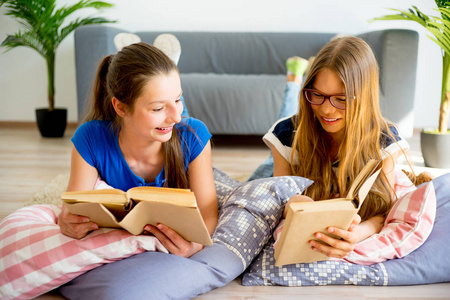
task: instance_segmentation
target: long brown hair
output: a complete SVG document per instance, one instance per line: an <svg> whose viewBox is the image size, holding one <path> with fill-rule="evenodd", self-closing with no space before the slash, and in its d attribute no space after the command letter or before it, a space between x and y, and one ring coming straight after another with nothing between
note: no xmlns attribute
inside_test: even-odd
<svg viewBox="0 0 450 300"><path fill-rule="evenodd" d="M305 194L316 200L334 198L337 193L343 198L348 192L349 186L367 162L371 159L381 159L380 142L382 135L392 136L387 123L382 117L379 106L379 74L377 62L370 46L360 38L348 36L332 40L322 48L313 62L299 97L299 113L298 118L293 118L296 128L291 156L291 169L293 174L314 179L314 184L307 189ZM303 89L311 87L317 74L326 68L332 71L342 80L346 91L345 132L344 138L338 150L338 168L336 174L333 170L331 158L328 151L329 143L326 133L312 111L311 105L304 99ZM359 213L364 221L376 215L386 215L392 204L391 193L392 189L385 174L381 172Z"/></svg>
<svg viewBox="0 0 450 300"><path fill-rule="evenodd" d="M162 51L146 43L136 43L124 48L116 54L109 55L103 58L98 67L96 78L94 82L93 91L91 101L91 108L84 121L97 120L106 120L111 121L111 130L117 133L120 131L122 119L115 111L112 102L112 98L115 97L124 104L132 112L134 108L135 101L141 95L143 88L152 77L159 75L167 75L173 71L179 72L177 67L172 60L165 55ZM188 188L188 183L181 145L181 135L179 135L177 130L174 126L174 131L170 140L163 144L166 186L178 188Z"/></svg>

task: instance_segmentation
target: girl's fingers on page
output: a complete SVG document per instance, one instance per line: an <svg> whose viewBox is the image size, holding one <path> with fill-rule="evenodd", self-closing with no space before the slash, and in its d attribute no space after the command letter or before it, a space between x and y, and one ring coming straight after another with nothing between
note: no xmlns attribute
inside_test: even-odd
<svg viewBox="0 0 450 300"><path fill-rule="evenodd" d="M90 221L88 217L77 215L70 213L66 206L65 207L65 203L62 208L61 212L59 216L59 219L61 219L66 223L86 223Z"/></svg>
<svg viewBox="0 0 450 300"><path fill-rule="evenodd" d="M172 229L162 224L157 224L157 228L167 236L175 247L171 253L184 257L189 257L195 253L196 253L195 248L193 243L187 241L183 238L176 232Z"/></svg>
<svg viewBox="0 0 450 300"><path fill-rule="evenodd" d="M310 241L310 243L313 247L317 248L320 252L332 257L343 258L354 249L354 244L347 241L343 239L337 239L321 233L316 233L314 237L327 244L325 245L316 241ZM332 233L338 235L336 231Z"/></svg>
<svg viewBox="0 0 450 300"><path fill-rule="evenodd" d="M330 245L323 244L317 241L310 241L310 245L311 245L313 250L321 253L326 255L330 257L341 258L345 257L348 253L343 251L343 250L329 246Z"/></svg>
<svg viewBox="0 0 450 300"><path fill-rule="evenodd" d="M63 208L58 218L58 224L60 228L62 234L78 239L80 239L87 235L90 231L98 229L97 223L89 222L88 218L72 214L68 212L68 209L63 206Z"/></svg>
<svg viewBox="0 0 450 300"><path fill-rule="evenodd" d="M170 253L176 255L184 257L189 257L204 248L201 244L189 242L183 238L176 232L170 228L162 224L158 224L156 227L149 225L145 226L143 229L153 234L166 248Z"/></svg>
<svg viewBox="0 0 450 300"><path fill-rule="evenodd" d="M165 234L175 246L178 249L182 248L187 244L189 244L189 242L188 242L181 237L180 235L170 228L162 224L158 224L157 227L159 230Z"/></svg>
<svg viewBox="0 0 450 300"><path fill-rule="evenodd" d="M162 231L158 228L154 226L150 225L146 225L144 228L145 231L147 231L157 238L170 253L175 254L176 254L178 248L170 238Z"/></svg>
<svg viewBox="0 0 450 300"><path fill-rule="evenodd" d="M336 227L330 227L326 230L330 233L339 237L343 240L353 245L354 244L357 242L357 234L356 232L344 230ZM340 241L336 239L335 239L333 240Z"/></svg>
<svg viewBox="0 0 450 300"><path fill-rule="evenodd" d="M352 231L355 227L361 223L361 217L357 214L356 214L351 223L348 229L350 231Z"/></svg>
<svg viewBox="0 0 450 300"><path fill-rule="evenodd" d="M76 238L79 239L87 235L90 231L98 229L98 225L92 222L87 222L89 223L76 223L78 224L72 223L71 229Z"/></svg>
<svg viewBox="0 0 450 300"><path fill-rule="evenodd" d="M65 217L66 222L76 224L84 223L88 223L90 221L89 218L83 216L71 214L69 213L66 218Z"/></svg>
<svg viewBox="0 0 450 300"><path fill-rule="evenodd" d="M160 240L166 248L169 246L170 240L166 235L153 225L146 225L144 228L144 232L148 232L150 234L154 236Z"/></svg>

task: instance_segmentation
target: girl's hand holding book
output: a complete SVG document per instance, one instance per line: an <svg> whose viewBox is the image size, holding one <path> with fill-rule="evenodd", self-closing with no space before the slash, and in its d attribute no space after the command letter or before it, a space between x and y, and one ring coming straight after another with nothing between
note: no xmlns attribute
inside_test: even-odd
<svg viewBox="0 0 450 300"><path fill-rule="evenodd" d="M339 229L341 228L331 227L327 228L327 231L331 234L337 237L337 238L318 232L313 236L322 242L318 242L313 240L309 241L309 243L312 247L313 250L320 252L330 257L339 258L343 258L351 252L352 252L356 243L360 241L360 231L356 229L360 226L361 218L357 213L352 221L352 222L347 230Z"/></svg>
<svg viewBox="0 0 450 300"><path fill-rule="evenodd" d="M61 212L58 217L58 224L60 227L61 233L68 236L73 238L80 239L87 235L90 231L98 229L97 223L90 222L89 218L83 216L72 214L70 213L65 204L63 204Z"/></svg>
<svg viewBox="0 0 450 300"><path fill-rule="evenodd" d="M188 242L172 229L162 224L158 224L156 227L148 224L144 228L144 234L150 234L156 237L165 247L171 254L173 254L184 257L189 257L203 249L204 245L192 242Z"/></svg>

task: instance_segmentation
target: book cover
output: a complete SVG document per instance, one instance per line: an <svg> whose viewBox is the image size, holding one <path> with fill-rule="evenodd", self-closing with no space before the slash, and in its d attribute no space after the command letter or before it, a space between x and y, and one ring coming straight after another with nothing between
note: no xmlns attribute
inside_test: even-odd
<svg viewBox="0 0 450 300"><path fill-rule="evenodd" d="M135 235L141 234L146 224L156 225L161 223L173 229L185 239L189 241L200 243L207 246L213 244L210 236L197 205L194 193L187 189L182 189L151 187L137 187L131 189L126 192L116 189L95 190L76 192L66 192L62 194L61 198L66 204L71 213L88 217L100 227L105 227L122 228Z"/></svg>

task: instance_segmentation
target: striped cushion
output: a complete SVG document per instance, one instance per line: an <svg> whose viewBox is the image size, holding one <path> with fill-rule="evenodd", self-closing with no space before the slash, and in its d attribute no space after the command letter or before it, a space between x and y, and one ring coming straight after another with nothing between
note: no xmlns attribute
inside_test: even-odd
<svg viewBox="0 0 450 300"><path fill-rule="evenodd" d="M156 238L151 236L134 236L123 230L107 228L101 228L91 233L84 238L79 240L61 234L57 221L57 217L61 210L59 206L51 205L34 205L19 209L4 219L0 224L0 299L30 299L47 292L67 282L81 274L102 264L109 263L141 252L158 250L167 252Z"/></svg>
<svg viewBox="0 0 450 300"><path fill-rule="evenodd" d="M395 258L400 258L405 256L421 246L426 240L432 231L436 213L436 196L433 183L430 182L402 196L395 204L386 218L385 225L379 234L374 235L355 245L354 251L345 257L345 260L354 263L368 265Z"/></svg>

